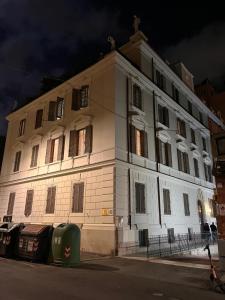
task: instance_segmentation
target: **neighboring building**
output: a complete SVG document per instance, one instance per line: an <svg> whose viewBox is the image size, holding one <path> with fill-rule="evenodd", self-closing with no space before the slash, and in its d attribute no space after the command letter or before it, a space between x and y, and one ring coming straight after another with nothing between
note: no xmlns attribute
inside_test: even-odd
<svg viewBox="0 0 225 300"><path fill-rule="evenodd" d="M56 225L62 222L70 222L78 224L81 229L81 249L92 252L112 254L123 253L126 246L136 243L144 244L147 235L187 233L200 232L203 222L216 221L212 215L211 202L215 185L212 176L212 161L208 117L220 125L221 121L207 108L188 86L193 86L192 75L181 65L181 79L150 47L143 33L138 30L123 47L110 53L94 65L27 105L8 116L9 122L5 153L0 181L0 216L12 215L15 222L49 223ZM181 80L189 76L188 85Z"/></svg>

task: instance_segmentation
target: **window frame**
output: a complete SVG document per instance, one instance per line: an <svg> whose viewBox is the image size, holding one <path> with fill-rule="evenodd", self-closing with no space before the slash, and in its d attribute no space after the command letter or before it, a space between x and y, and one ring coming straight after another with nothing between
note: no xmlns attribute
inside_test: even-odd
<svg viewBox="0 0 225 300"><path fill-rule="evenodd" d="M145 192L146 194L145 184L140 182L135 182L135 210L136 214L146 214L146 197Z"/></svg>

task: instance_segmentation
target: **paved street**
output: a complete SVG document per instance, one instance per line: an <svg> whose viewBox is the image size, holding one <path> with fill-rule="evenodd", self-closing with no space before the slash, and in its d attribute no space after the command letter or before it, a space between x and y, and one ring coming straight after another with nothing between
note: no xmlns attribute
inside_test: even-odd
<svg viewBox="0 0 225 300"><path fill-rule="evenodd" d="M8 300L21 300L52 299L56 300L60 299L108 299L167 299L171 300L184 299L199 299L209 300L224 299L224 295L217 294L209 290L208 279L208 271L203 269L197 269L166 265L158 263L132 260L117 258L108 258L86 260L78 268L61 268L47 265L35 264L19 261L9 260L1 258L0 262L1 276L0 285L1 295L1 299Z"/></svg>

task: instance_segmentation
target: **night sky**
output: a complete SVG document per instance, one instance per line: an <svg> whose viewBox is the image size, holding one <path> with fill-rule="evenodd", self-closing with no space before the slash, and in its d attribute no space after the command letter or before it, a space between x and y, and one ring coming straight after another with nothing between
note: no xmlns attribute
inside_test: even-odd
<svg viewBox="0 0 225 300"><path fill-rule="evenodd" d="M195 77L195 83L199 83L207 77L220 88L225 88L225 16L221 1L213 7L191 5L190 1L185 5L183 0L179 2L183 4L179 6L172 1L139 1L126 3L121 1L75 0L0 0L0 135L6 132L5 116L11 111L26 102L28 97L33 97L40 92L42 78L49 77L66 78L75 74L97 60L102 52L107 53L110 47L106 39L109 34L115 37L118 47L126 42L132 33L133 14L135 14L141 18L141 30L148 36L150 45L162 56L171 62L182 60Z"/></svg>

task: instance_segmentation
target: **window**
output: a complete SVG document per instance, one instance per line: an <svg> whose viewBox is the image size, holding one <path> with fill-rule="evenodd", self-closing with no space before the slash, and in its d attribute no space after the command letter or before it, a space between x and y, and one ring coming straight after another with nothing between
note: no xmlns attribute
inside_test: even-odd
<svg viewBox="0 0 225 300"><path fill-rule="evenodd" d="M47 141L47 145L45 161L46 164L51 163L55 161L58 161L63 160L64 156L64 150L65 136L63 135L55 139L50 139Z"/></svg>
<svg viewBox="0 0 225 300"><path fill-rule="evenodd" d="M33 199L34 191L32 190L28 190L27 193L25 206L24 215L27 217L31 215L32 209Z"/></svg>
<svg viewBox="0 0 225 300"><path fill-rule="evenodd" d="M141 88L137 85L133 85L133 105L140 109L141 111L142 109L142 95Z"/></svg>
<svg viewBox="0 0 225 300"><path fill-rule="evenodd" d="M192 104L189 100L188 102L188 111L192 116L193 110Z"/></svg>
<svg viewBox="0 0 225 300"><path fill-rule="evenodd" d="M85 154L86 153L91 153L92 151L92 135L93 129L91 125L83 129L79 130L74 130L70 131L69 151L68 157L72 157Z"/></svg>
<svg viewBox="0 0 225 300"><path fill-rule="evenodd" d="M158 140L159 150L159 162L162 164L172 167L172 159L171 144L162 142L161 140Z"/></svg>
<svg viewBox="0 0 225 300"><path fill-rule="evenodd" d="M167 189L163 189L163 194L164 210L164 214L167 215L171 215L171 211L170 198L170 191Z"/></svg>
<svg viewBox="0 0 225 300"><path fill-rule="evenodd" d="M189 199L188 194L183 194L183 198L184 208L184 212L185 216L190 216L189 201Z"/></svg>
<svg viewBox="0 0 225 300"><path fill-rule="evenodd" d="M48 119L49 121L53 121L58 120L62 118L64 113L64 99L59 97L58 96L57 101L50 101L49 104L49 110Z"/></svg>
<svg viewBox="0 0 225 300"><path fill-rule="evenodd" d="M131 125L130 128L130 144L131 152L136 154L137 155L145 157L148 157L148 145L147 136L147 132L138 129Z"/></svg>
<svg viewBox="0 0 225 300"><path fill-rule="evenodd" d="M14 193L10 193L9 198L8 206L7 211L7 215L13 215L14 204L15 200L15 193L13 192Z"/></svg>
<svg viewBox="0 0 225 300"><path fill-rule="evenodd" d="M173 85L172 86L172 96L174 100L178 103L179 103L179 99L180 97L178 89Z"/></svg>
<svg viewBox="0 0 225 300"><path fill-rule="evenodd" d="M80 183L75 183L73 186L73 191L72 208L72 212L75 213L83 213L84 194L84 183L82 182Z"/></svg>
<svg viewBox="0 0 225 300"><path fill-rule="evenodd" d="M21 155L21 151L20 151L16 152L16 153L14 165L14 167L13 171L15 172L19 171L20 165Z"/></svg>
<svg viewBox="0 0 225 300"><path fill-rule="evenodd" d="M166 86L166 83L165 78L161 72L157 70L156 71L156 83L157 85L160 89L165 90Z"/></svg>
<svg viewBox="0 0 225 300"><path fill-rule="evenodd" d="M37 166L37 162L39 149L39 145L36 145L32 147L32 151L31 162L30 167L35 167Z"/></svg>
<svg viewBox="0 0 225 300"><path fill-rule="evenodd" d="M141 183L137 183L136 181L135 185L135 189L136 205L136 213L145 213L145 185Z"/></svg>
<svg viewBox="0 0 225 300"><path fill-rule="evenodd" d="M143 230L139 230L139 246L142 247L146 247L148 244L148 229L141 229Z"/></svg>
<svg viewBox="0 0 225 300"><path fill-rule="evenodd" d="M184 152L182 152L178 149L177 149L178 165L178 170L186 173L190 173L189 162L189 160L188 153Z"/></svg>
<svg viewBox="0 0 225 300"><path fill-rule="evenodd" d="M167 229L168 239L168 243L174 243L175 241L174 228L169 228Z"/></svg>
<svg viewBox="0 0 225 300"><path fill-rule="evenodd" d="M71 109L76 111L80 109L84 108L88 106L89 98L89 86L87 85L83 86L82 85L81 89L73 89L72 96L72 105Z"/></svg>
<svg viewBox="0 0 225 300"><path fill-rule="evenodd" d="M191 130L191 143L196 144L195 132L193 128L189 129Z"/></svg>
<svg viewBox="0 0 225 300"><path fill-rule="evenodd" d="M193 228L188 228L188 236L189 240L192 240L193 238Z"/></svg>
<svg viewBox="0 0 225 300"><path fill-rule="evenodd" d="M21 136L24 135L25 131L26 121L26 119L24 119L20 121L19 131L19 135L17 136Z"/></svg>
<svg viewBox="0 0 225 300"><path fill-rule="evenodd" d="M204 151L207 151L206 142L206 140L203 136L202 139L202 146Z"/></svg>
<svg viewBox="0 0 225 300"><path fill-rule="evenodd" d="M198 177L199 179L199 173L198 160L195 158L193 158L194 164L195 177Z"/></svg>
<svg viewBox="0 0 225 300"><path fill-rule="evenodd" d="M42 127L43 112L43 109L39 109L41 110L37 110L36 114L35 129Z"/></svg>
<svg viewBox="0 0 225 300"><path fill-rule="evenodd" d="M169 112L167 108L163 106L162 107L159 103L158 108L158 118L160 123L168 127L169 127Z"/></svg>
<svg viewBox="0 0 225 300"><path fill-rule="evenodd" d="M186 129L185 122L182 120L178 118L177 121L177 134L178 134L186 138Z"/></svg>
<svg viewBox="0 0 225 300"><path fill-rule="evenodd" d="M46 210L46 214L52 214L54 213L55 205L55 198L56 192L56 188L55 186L53 187L49 187L47 193L47 197Z"/></svg>
<svg viewBox="0 0 225 300"><path fill-rule="evenodd" d="M205 181L212 182L212 173L211 166L204 163L205 178L207 180Z"/></svg>

